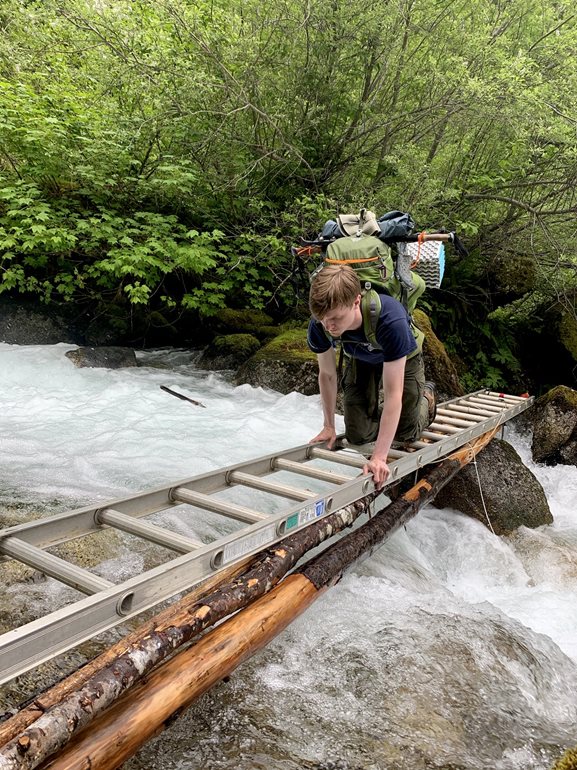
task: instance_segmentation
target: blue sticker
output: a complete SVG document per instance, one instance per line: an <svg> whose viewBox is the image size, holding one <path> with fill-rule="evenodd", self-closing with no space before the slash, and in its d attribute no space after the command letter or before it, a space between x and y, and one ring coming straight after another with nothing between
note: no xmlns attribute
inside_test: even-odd
<svg viewBox="0 0 577 770"><path fill-rule="evenodd" d="M316 517L322 516L324 514L325 510L325 503L324 499L315 502L315 513Z"/></svg>

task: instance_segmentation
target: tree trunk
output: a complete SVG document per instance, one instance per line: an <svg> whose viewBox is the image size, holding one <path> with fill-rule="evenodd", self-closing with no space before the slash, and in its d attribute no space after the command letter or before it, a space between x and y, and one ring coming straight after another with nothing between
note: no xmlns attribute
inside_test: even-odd
<svg viewBox="0 0 577 770"><path fill-rule="evenodd" d="M340 578L344 570L360 558L366 557L396 529L417 513L444 485L488 443L496 431L491 431L433 468L427 477L349 536L331 546L268 594L262 595L279 578L269 575L274 559L267 565L267 556L240 581L247 601L260 594L260 598L252 605L204 636L201 640L154 671L145 682L119 700L60 754L42 766L54 770L90 768L94 770L117 768L147 740L163 728L168 717L185 707L269 641L314 601L318 593ZM87 723L86 713L94 714L103 710L96 702L103 692L101 687L94 687L68 704L70 709L54 708L0 751L0 768L34 768L63 745L63 734L66 739ZM207 601L191 610L187 627L193 623L193 619L210 620L210 624L216 621L214 610L230 605L226 590L213 594L213 604ZM286 543L299 536L311 540L313 527L319 527L329 536L326 529L329 519L340 516L340 511L290 537L276 548L273 555L285 565L287 560L296 564L295 552L287 550ZM190 639L192 635L179 628L179 637ZM63 732L62 721L67 723Z"/></svg>

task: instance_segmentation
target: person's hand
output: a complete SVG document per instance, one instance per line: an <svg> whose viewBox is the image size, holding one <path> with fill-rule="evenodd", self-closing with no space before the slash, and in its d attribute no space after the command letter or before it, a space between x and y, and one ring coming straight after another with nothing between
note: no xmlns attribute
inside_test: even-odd
<svg viewBox="0 0 577 770"><path fill-rule="evenodd" d="M388 478L390 474L390 470L385 458L372 456L368 461L363 468L363 474L372 474L374 483L377 489L381 489Z"/></svg>
<svg viewBox="0 0 577 770"><path fill-rule="evenodd" d="M327 447L329 450L332 449L336 441L336 430L333 428L327 428L325 427L313 438L308 442L311 444L316 443L327 442Z"/></svg>

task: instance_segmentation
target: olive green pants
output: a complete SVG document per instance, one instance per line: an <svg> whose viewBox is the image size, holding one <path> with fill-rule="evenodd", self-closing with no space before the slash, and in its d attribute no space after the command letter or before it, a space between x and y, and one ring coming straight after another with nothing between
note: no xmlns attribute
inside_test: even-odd
<svg viewBox="0 0 577 770"><path fill-rule="evenodd" d="M382 364L371 365L356 359L348 359L342 379L345 434L349 443L360 444L375 441L378 435L381 411L380 398L382 394ZM422 354L420 353L406 360L401 414L394 440L405 442L416 440L429 424L428 402L424 395L425 374Z"/></svg>

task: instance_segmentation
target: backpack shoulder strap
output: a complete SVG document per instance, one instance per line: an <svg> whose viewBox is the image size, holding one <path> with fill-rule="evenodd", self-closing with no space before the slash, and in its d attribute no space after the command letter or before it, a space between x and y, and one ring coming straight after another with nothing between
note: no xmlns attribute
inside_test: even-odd
<svg viewBox="0 0 577 770"><path fill-rule="evenodd" d="M366 337L373 348L377 350L383 350L376 339L376 331L381 309L381 300L379 294L373 289L369 289L362 295L361 302L361 310L363 321L363 330Z"/></svg>

